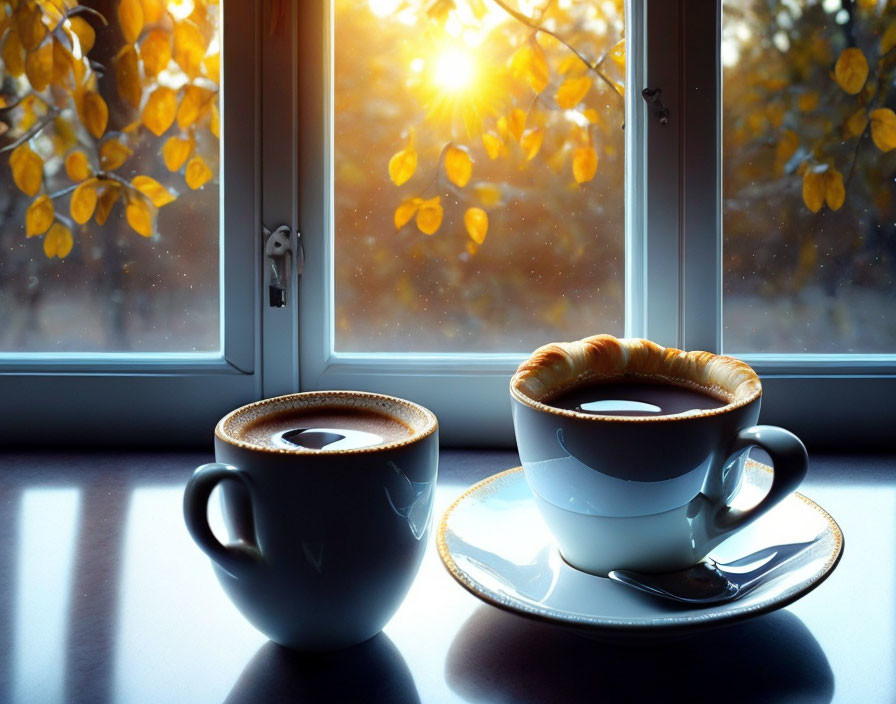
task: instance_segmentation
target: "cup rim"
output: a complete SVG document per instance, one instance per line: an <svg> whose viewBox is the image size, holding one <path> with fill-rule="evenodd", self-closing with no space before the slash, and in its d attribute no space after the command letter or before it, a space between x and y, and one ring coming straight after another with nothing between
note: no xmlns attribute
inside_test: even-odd
<svg viewBox="0 0 896 704"><path fill-rule="evenodd" d="M736 358L703 351L688 352L675 348L662 346L643 338L617 338L611 335L596 335L572 342L550 343L539 348L520 364L510 381L510 395L513 400L541 412L598 423L671 423L722 415L751 404L762 396L762 387L758 375L748 364ZM659 380L696 390L707 390L707 386L681 376L661 373L667 368L652 372L626 372L633 350L654 364L674 364L704 371L711 362L716 368L710 371L729 376L737 382L736 389L730 390L717 383L717 387L733 397L731 401L716 408L653 416L629 416L593 414L555 407L545 403L522 390L529 381L543 373L566 373L571 375L569 379L547 393L560 391L592 379L629 377ZM616 369L601 370L587 365L594 362L603 351L615 356Z"/></svg>
<svg viewBox="0 0 896 704"><path fill-rule="evenodd" d="M374 454L380 452L392 450L417 443L435 433L438 427L438 420L434 413L423 406L401 398L372 392L345 390L322 390L287 394L260 400L234 409L221 418L215 428L215 438L227 444L250 451L289 456L293 455L308 456L336 456ZM335 399L344 399L361 398L406 407L423 416L425 425L419 430L413 430L408 438L366 447L334 450L320 449L267 447L247 442L228 434L225 428L227 424L239 415L267 406L287 403L291 400L331 400Z"/></svg>

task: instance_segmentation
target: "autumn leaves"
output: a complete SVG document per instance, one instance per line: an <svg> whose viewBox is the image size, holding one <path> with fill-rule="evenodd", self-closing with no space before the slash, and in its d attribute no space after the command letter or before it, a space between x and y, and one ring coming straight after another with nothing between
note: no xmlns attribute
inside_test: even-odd
<svg viewBox="0 0 896 704"><path fill-rule="evenodd" d="M1 57L7 73L19 80L13 84L19 94L13 127L19 135L12 144L9 162L15 184L25 195L36 197L26 213L26 237L44 236L44 253L49 257L65 257L73 247L72 229L93 220L103 226L118 201L122 204L126 221L135 232L147 238L155 234L157 210L175 200L177 193L147 174L139 174L129 160L147 139L169 135L160 150L166 169L173 173L182 172L187 187L198 190L214 176L208 160L216 158L219 129L217 101L220 56L211 42L217 30L216 0L197 0L189 17L173 17L164 0L118 0L114 19L101 17L96 11L73 2L42 2L35 0L0 0L0 36L4 36ZM125 43L104 67L87 59L97 37L88 15L117 30ZM138 118L116 130L110 129L110 106L99 90L99 80L103 72L112 79L121 102L115 102L113 120L124 124L132 114ZM74 184L52 194L44 188L57 182L61 172ZM57 204L68 195L67 214ZM118 170L130 166L128 177Z"/></svg>
<svg viewBox="0 0 896 704"><path fill-rule="evenodd" d="M862 50L856 47L848 47L841 52L834 66L833 77L839 87L848 95L857 96L860 106L843 122L842 135L845 140L861 139L869 128L873 143L883 153L896 148L896 113L889 108L873 107L882 93L881 86L882 81L869 81L870 67L867 59ZM825 204L830 210L837 210L845 203L846 187L842 173L831 163L818 160L814 163L806 161L802 166L802 195L805 205L814 213L819 212ZM896 19L882 34L879 44L878 74L882 74L887 56L896 49ZM783 140L778 146L779 151L794 153L797 149L794 143L795 133L792 137L784 134L791 144L786 146Z"/></svg>
<svg viewBox="0 0 896 704"><path fill-rule="evenodd" d="M471 152L479 141L489 161L510 157L521 169L541 152L549 125L560 123L568 133L551 140L550 167L556 171L568 169L575 186L594 180L600 159L592 137L602 119L595 109L585 107L586 98L594 92L594 75L606 82L612 91L624 96L624 86L602 71L602 63L608 58L624 73L625 55L624 40L618 42L596 62L590 62L551 32L544 38L563 58L552 72L545 50L538 38L539 28L532 27L525 38L502 66L484 65L479 68L491 77L482 82L490 90L500 85L499 95L491 101L481 100L478 104L486 106L475 121L463 120L466 136L474 141L472 148L450 140L441 150L433 177L427 191L441 182L461 200L467 200L462 220L468 237L467 251L473 254L484 241L489 229L489 216L485 209L501 200L500 187L481 180L468 189L476 165ZM413 220L418 230L427 235L434 234L441 228L444 212L441 195L426 197L426 190L403 198L394 212L394 226L400 230ZM414 176L419 166L414 134L412 130L401 149L393 154L388 165L389 179L397 186L403 186ZM476 206L468 203L475 199L479 201Z"/></svg>

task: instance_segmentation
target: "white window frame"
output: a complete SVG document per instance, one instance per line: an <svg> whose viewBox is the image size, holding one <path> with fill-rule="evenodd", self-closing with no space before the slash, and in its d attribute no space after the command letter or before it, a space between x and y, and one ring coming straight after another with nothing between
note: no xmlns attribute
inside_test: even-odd
<svg viewBox="0 0 896 704"><path fill-rule="evenodd" d="M722 351L721 74L720 47L722 9L720 0L627 0L627 83L630 95L626 108L626 336L647 337L670 347ZM334 37L329 0L301 3L300 82L300 225L305 245L306 267L301 282L300 382L302 390L349 388L376 391L410 398L431 408L439 416L443 442L468 445L513 445L507 381L524 355L480 354L381 354L335 353L332 308L333 265L332 154L332 46ZM896 430L896 355L744 355L738 355L759 371L764 387L762 422L786 425L813 447L892 447ZM668 125L660 125L638 94L643 87L661 87L672 117ZM600 330L582 330L584 336Z"/></svg>
<svg viewBox="0 0 896 704"><path fill-rule="evenodd" d="M97 443L127 445L208 444L216 420L231 408L256 399L301 390L344 388L378 391L419 401L439 415L443 443L472 446L514 446L507 381L523 354L335 354L332 350L332 148L331 51L333 36L328 0L278 4L280 19L273 33L270 15L275 3L223 2L222 266L222 352L217 355L0 355L0 445ZM647 337L666 345L719 352L722 348L721 125L720 0L627 0L627 83L632 96L626 107L626 335ZM896 425L896 355L742 355L762 376L765 392L761 421L786 425L814 447L893 448ZM301 279L294 264L287 278L288 306L270 309L266 300L270 275L262 254L262 221L270 228L290 226L294 248L301 230L305 267ZM635 91L660 86L671 113L670 125L660 126Z"/></svg>
<svg viewBox="0 0 896 704"><path fill-rule="evenodd" d="M210 442L215 421L229 409L258 398L261 394L259 297L260 285L260 187L259 183L260 67L261 7L238 0L222 3L222 102L220 238L221 352L205 354L0 354L0 446L97 444L139 446L177 445Z"/></svg>

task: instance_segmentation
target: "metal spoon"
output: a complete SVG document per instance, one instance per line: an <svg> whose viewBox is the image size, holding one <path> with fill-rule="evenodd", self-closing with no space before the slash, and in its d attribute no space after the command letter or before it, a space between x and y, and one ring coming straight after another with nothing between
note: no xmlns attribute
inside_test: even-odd
<svg viewBox="0 0 896 704"><path fill-rule="evenodd" d="M769 547L745 557L723 564L709 558L691 567L675 572L651 574L618 569L608 573L609 578L620 583L651 594L684 603L695 605L708 605L726 602L745 595L776 575L784 565L788 564L820 540L820 536L810 541ZM749 571L738 570L758 562L762 563Z"/></svg>

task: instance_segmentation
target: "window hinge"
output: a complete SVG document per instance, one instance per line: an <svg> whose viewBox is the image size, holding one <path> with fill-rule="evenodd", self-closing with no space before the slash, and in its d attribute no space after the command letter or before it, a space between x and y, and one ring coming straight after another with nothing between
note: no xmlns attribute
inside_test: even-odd
<svg viewBox="0 0 896 704"><path fill-rule="evenodd" d="M304 253L300 233L296 232L293 238L291 228L286 225L281 225L272 231L263 224L265 265L268 277L269 306L279 308L288 306L288 283L290 279L290 265L294 262L297 278L302 275L304 267Z"/></svg>

